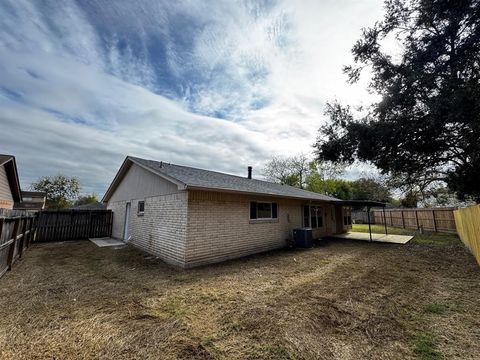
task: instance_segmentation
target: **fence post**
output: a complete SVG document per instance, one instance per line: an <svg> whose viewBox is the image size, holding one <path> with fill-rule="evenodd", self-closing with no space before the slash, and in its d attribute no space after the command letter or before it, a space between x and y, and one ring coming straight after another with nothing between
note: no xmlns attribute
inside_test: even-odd
<svg viewBox="0 0 480 360"><path fill-rule="evenodd" d="M419 229L419 224L418 215L418 211L419 210L415 209L415 215L417 230Z"/></svg>
<svg viewBox="0 0 480 360"><path fill-rule="evenodd" d="M402 225L402 226L405 230L405 225L404 214L403 210L401 210Z"/></svg>
<svg viewBox="0 0 480 360"><path fill-rule="evenodd" d="M32 229L31 227L32 234L29 240L30 244L32 242L36 242L38 233L37 234L38 228L38 226L40 218L42 212L40 211L35 214L32 220Z"/></svg>
<svg viewBox="0 0 480 360"><path fill-rule="evenodd" d="M56 241L57 239L57 235L58 231L57 230L57 226L59 214L59 210L57 210L55 214L56 214L54 225L52 233L53 233L53 237L52 240Z"/></svg>
<svg viewBox="0 0 480 360"><path fill-rule="evenodd" d="M3 232L4 218L0 218L0 241L2 238Z"/></svg>
<svg viewBox="0 0 480 360"><path fill-rule="evenodd" d="M367 215L368 219L369 231L370 242L372 242L372 238L371 225L370 212L370 208L367 207Z"/></svg>
<svg viewBox="0 0 480 360"><path fill-rule="evenodd" d="M26 231L28 231L28 235L25 235L24 238L25 246L28 250L28 248L30 244L30 239L31 233L30 229L31 225L31 217L27 217L26 220L25 232Z"/></svg>
<svg viewBox="0 0 480 360"><path fill-rule="evenodd" d="M386 220L385 207L382 208L384 224L385 234L388 235L387 224Z"/></svg>
<svg viewBox="0 0 480 360"><path fill-rule="evenodd" d="M19 258L22 258L23 252L24 243L25 241L26 223L27 218L22 217L21 216L20 221L22 224L22 235L19 244Z"/></svg>
<svg viewBox="0 0 480 360"><path fill-rule="evenodd" d="M33 240L33 236L35 235L34 231L34 227L35 219L36 218L32 217L30 219L29 228L27 248L28 246L29 248Z"/></svg>
<svg viewBox="0 0 480 360"><path fill-rule="evenodd" d="M91 237L90 236L92 229L92 211L89 211L88 224L88 230L87 239Z"/></svg>
<svg viewBox="0 0 480 360"><path fill-rule="evenodd" d="M432 210L433 223L434 227L434 232L437 232L437 227L435 215L435 210Z"/></svg>
<svg viewBox="0 0 480 360"><path fill-rule="evenodd" d="M14 220L13 239L13 240L9 248L9 251L7 260L8 270L10 271L12 267L14 254L16 243L17 234L19 225L19 220L18 218Z"/></svg>

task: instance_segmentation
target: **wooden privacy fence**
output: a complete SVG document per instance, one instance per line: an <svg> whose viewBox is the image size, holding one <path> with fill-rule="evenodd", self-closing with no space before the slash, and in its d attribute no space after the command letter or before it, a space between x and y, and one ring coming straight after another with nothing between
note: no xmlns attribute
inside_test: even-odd
<svg viewBox="0 0 480 360"><path fill-rule="evenodd" d="M38 213L38 218L36 236L35 241L41 242L50 241L58 241L82 239L97 237L111 237L113 214L111 210L62 210L54 211L48 210Z"/></svg>
<svg viewBox="0 0 480 360"><path fill-rule="evenodd" d="M382 210L373 210L375 224L386 224L393 227L397 227L414 229L418 229L422 228L426 231L441 232L456 232L454 213L455 208L424 208L420 209L391 209L385 210L385 215Z"/></svg>
<svg viewBox="0 0 480 360"><path fill-rule="evenodd" d="M351 215L352 217L352 221L356 224L367 224L368 222L369 217L368 216L368 212L366 211L356 210L358 211L352 211ZM370 212L370 220L372 224L374 221L374 217L373 212Z"/></svg>
<svg viewBox="0 0 480 360"><path fill-rule="evenodd" d="M475 205L465 208L459 209L454 211L455 220L456 224L457 232L459 236L462 241L469 249L475 257L478 263L480 264L480 205Z"/></svg>
<svg viewBox="0 0 480 360"><path fill-rule="evenodd" d="M13 264L17 259L22 258L24 252L30 245L34 238L35 222L35 216L26 214L24 215L10 215L4 216L2 211L0 214L0 277L4 275L7 270L11 270Z"/></svg>

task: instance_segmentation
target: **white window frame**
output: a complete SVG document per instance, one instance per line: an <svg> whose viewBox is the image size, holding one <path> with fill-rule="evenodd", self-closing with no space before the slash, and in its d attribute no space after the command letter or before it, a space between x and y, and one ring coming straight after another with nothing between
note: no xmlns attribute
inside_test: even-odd
<svg viewBox="0 0 480 360"><path fill-rule="evenodd" d="M143 216L145 212L145 201L143 200L139 200L137 204L137 216ZM140 203L143 203L143 211L140 211Z"/></svg>
<svg viewBox="0 0 480 360"><path fill-rule="evenodd" d="M308 227L310 227L313 229L321 229L325 227L325 220L324 207L320 205L313 205L307 204L303 207L308 206L309 212L308 221ZM312 227L311 221L312 215L312 208L316 208L320 210L317 213L317 227ZM322 226L318 227L318 220L319 218L318 213L322 214L321 215L322 222ZM305 222L304 211L304 207L302 210L302 214ZM304 226L307 226L307 224L304 224Z"/></svg>
<svg viewBox="0 0 480 360"><path fill-rule="evenodd" d="M273 201L269 202L270 201L255 201L251 200L249 204L250 208L252 203L255 203L257 207L256 208L256 213L257 217L256 218L252 218L251 216L251 212L249 210L249 220L253 221L274 220L278 220L279 214L279 207L277 202ZM263 218L258 217L258 204L270 204L270 217L261 217ZM273 218L273 204L276 204L277 210L277 217Z"/></svg>

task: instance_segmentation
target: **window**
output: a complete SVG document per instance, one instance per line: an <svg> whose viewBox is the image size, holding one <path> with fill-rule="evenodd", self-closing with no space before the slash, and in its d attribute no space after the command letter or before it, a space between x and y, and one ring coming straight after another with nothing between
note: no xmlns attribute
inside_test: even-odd
<svg viewBox="0 0 480 360"><path fill-rule="evenodd" d="M250 219L278 219L278 208L277 203L269 202L250 202Z"/></svg>
<svg viewBox="0 0 480 360"><path fill-rule="evenodd" d="M143 215L144 213L145 202L143 201L139 201L138 203L138 207L137 214L139 215Z"/></svg>
<svg viewBox="0 0 480 360"><path fill-rule="evenodd" d="M314 228L319 228L323 227L323 208L318 206L314 206L306 205L304 207L304 226Z"/></svg>

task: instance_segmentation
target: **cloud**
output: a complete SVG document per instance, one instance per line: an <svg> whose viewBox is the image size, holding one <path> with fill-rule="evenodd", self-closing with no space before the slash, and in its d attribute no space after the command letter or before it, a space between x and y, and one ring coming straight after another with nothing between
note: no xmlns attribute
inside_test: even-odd
<svg viewBox="0 0 480 360"><path fill-rule="evenodd" d="M246 165L253 165L258 175L265 161L275 155L289 155L301 152L310 153L317 129L324 121L323 108L326 101L336 98L346 101L362 102L370 99L364 89L347 86L340 67L349 61L349 49L359 34L360 27L369 25L380 16L380 1L361 2L335 1L305 1L297 4L287 1L214 1L208 2L132 1L115 1L106 6L102 0L36 2L13 0L0 3L0 130L8 135L0 145L0 152L17 154L22 183L26 187L39 176L60 173L79 176L86 192L103 193L124 158L128 154L244 175Z"/></svg>

